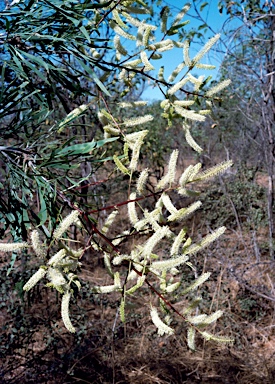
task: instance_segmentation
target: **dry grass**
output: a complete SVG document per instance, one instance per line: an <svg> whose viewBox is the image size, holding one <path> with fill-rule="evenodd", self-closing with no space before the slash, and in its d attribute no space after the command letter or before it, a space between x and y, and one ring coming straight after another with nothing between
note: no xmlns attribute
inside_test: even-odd
<svg viewBox="0 0 275 384"><path fill-rule="evenodd" d="M215 327L215 332L236 337L234 345L226 346L200 340L195 354L187 350L184 324L175 322L175 335L171 337L158 337L149 317L147 304L150 299L146 290L142 290L139 295L127 303L127 324L122 324L117 315L117 307L120 299L115 295L96 296L88 301L80 297L72 308L74 324L78 323L79 336L73 336L66 333L60 320L57 299L54 294L41 287L31 296L29 304L24 304L23 315L30 329L28 337L24 337L24 330L19 328L18 342L13 344L8 336L16 326L17 316L4 310L1 317L2 327L4 322L8 326L2 336L2 341L11 343L2 359L2 383L114 383L118 384L127 383L139 384L192 383L214 384L218 383L263 384L275 383L275 357L274 296L274 265L267 260L256 262L251 254L249 258L241 254L242 243L232 234L224 241L228 244L234 244L235 255L230 255L230 249L221 243L217 244L205 255L197 255L199 265L204 260L204 269L212 271L212 279L201 293L205 296L206 303L205 308L212 309L223 308L226 314ZM104 285L110 283L102 266L94 260L87 260L82 278L92 284ZM12 294L11 298L21 306L16 295ZM251 292L250 287L258 292Z"/></svg>
<svg viewBox="0 0 275 384"><path fill-rule="evenodd" d="M1 349L0 382L4 384L29 383L64 384L68 383L125 384L235 384L273 384L275 380L275 277L274 264L260 247L255 253L255 244L261 244L266 238L266 228L260 228L255 239L249 232L228 231L223 239L206 251L195 256L192 261L198 269L212 272L211 279L203 287L200 293L204 299L204 311L224 310L225 314L213 328L216 334L227 335L235 339L234 344L229 346L198 340L196 353L190 352L186 345L186 328L178 318L172 324L175 330L175 336L159 338L149 316L149 302L155 298L143 287L136 296L128 300L126 308L126 323L122 324L118 317L119 295L92 295L89 290L90 285L107 285L112 283L105 270L101 256L93 252L82 259L83 267L80 277L83 282L83 294L78 296L71 306L72 320L77 329L77 335L72 335L67 333L60 319L60 297L50 290L43 287L42 283L26 297L23 303L19 298L18 293L14 292L14 287L22 278L19 265L10 278L6 279L7 261L0 264L1 278L5 283L1 293L2 299L2 310L0 314L1 338ZM199 227L200 217L196 216L189 221L190 235L198 232L198 227L203 236L210 229ZM123 218L117 224L120 230L125 226L124 216L127 209L126 205L119 208ZM128 190L124 189L119 195L119 201L123 201ZM185 298L178 297L178 308L185 303ZM107 204L115 204L118 198L113 196ZM102 223L107 213L102 212L100 216Z"/></svg>

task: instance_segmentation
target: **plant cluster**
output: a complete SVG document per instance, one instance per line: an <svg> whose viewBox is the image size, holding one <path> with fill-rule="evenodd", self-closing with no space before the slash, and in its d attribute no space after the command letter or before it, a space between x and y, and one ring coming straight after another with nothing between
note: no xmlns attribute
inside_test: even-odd
<svg viewBox="0 0 275 384"><path fill-rule="evenodd" d="M247 169L240 167L238 173L231 177L235 180L232 182L227 184L225 192L222 184L221 186L215 188L212 186L206 191L202 192L201 199L203 203L202 208L205 220L208 224L217 223L220 225L225 225L230 228L235 228L237 224L236 221L236 214L237 212L238 218L244 229L248 230L257 229L267 225L264 206L265 192L264 188L256 184L254 180L249 179L249 177ZM235 209L231 208L233 204Z"/></svg>
<svg viewBox="0 0 275 384"><path fill-rule="evenodd" d="M232 166L232 161L225 161L206 170L201 170L201 163L191 165L181 172L177 169L178 149L172 151L164 175L150 183L151 193L147 193L150 174L140 159L143 144L150 133L146 127L154 118L149 114L136 114L136 109L146 105L145 101L129 96L142 80L149 79L162 90L163 96L160 106L169 128L175 120L180 120L187 143L197 153L204 151L192 136L192 123L205 121L219 92L229 84L229 79L210 87L204 76L194 76L192 69L210 70L214 67L200 62L219 39L219 34L211 38L195 56L190 58L190 41L178 41L177 32L188 24L183 19L190 6L186 4L171 22L167 6L162 9L160 31L151 21L151 9L144 1L70 2L64 1L30 0L27 4L16 3L2 12L3 50L6 56L1 65L4 82L1 101L3 108L2 136L11 141L11 145L1 145L1 159L5 166L1 188L7 190L8 200L1 196L1 220L6 241L0 244L0 252L13 252L10 271L15 262L17 252L24 250L32 254L39 268L23 286L23 291L29 291L45 277L48 281L47 286L53 288L62 295L61 314L65 327L73 334L76 330L69 316L70 297L82 288L78 275L83 255L99 251L103 255L106 271L114 281L108 286L92 286L91 291L98 293L116 292L121 296L119 312L121 320L125 322L125 302L141 288L147 286L157 299L148 304L152 321L161 335L173 333L173 313L186 322L189 348L195 350L195 336L198 332L204 339L229 342L229 338L212 334L208 327L222 315L221 309L211 314L198 313L202 299L195 291L210 277L210 273L204 272L180 291L190 301L179 311L172 302L173 293L182 285L179 277L184 267L194 269L191 256L209 245L224 233L225 227L218 228L196 242L188 234L188 228L181 227L181 222L202 206L200 200L185 206L185 198L196 194L192 186L222 173ZM100 177L101 164L107 167L106 181L123 174L128 184L127 199L108 206L95 207L96 194L88 197L88 191L97 170ZM163 66L155 78L152 74L154 60L161 60L163 52L181 49L183 53L182 60L166 79ZM109 237L108 232L115 224L124 206L128 207L128 220L115 238ZM87 138L90 114L101 128L91 140L79 141ZM80 102L69 111L65 96L76 98ZM110 212L103 224L98 221L100 211ZM62 105L65 116L60 117L55 111L57 105ZM155 202L150 210L143 206L152 196ZM72 228L82 239L75 242L71 232ZM173 200L174 192L181 197L179 206ZM9 228L14 240L7 242ZM127 110L127 115L120 114L119 110ZM104 37L97 37L102 29ZM192 108L197 103L201 108Z"/></svg>

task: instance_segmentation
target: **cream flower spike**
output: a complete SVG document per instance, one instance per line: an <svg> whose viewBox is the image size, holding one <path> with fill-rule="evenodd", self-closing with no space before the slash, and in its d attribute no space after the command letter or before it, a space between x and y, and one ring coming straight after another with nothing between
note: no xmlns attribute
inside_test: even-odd
<svg viewBox="0 0 275 384"><path fill-rule="evenodd" d="M171 335L174 333L174 330L163 322L160 318L159 316L156 308L152 306L150 312L152 320L155 326L157 327L159 336L163 336L164 334Z"/></svg>
<svg viewBox="0 0 275 384"><path fill-rule="evenodd" d="M65 219L64 218L58 227L56 229L53 234L53 237L56 239L60 239L62 236L67 230L77 219L79 215L79 213L77 210L73 210Z"/></svg>
<svg viewBox="0 0 275 384"><path fill-rule="evenodd" d="M3 252L11 252L23 249L28 247L28 243L26 242L22 242L24 243L0 243L0 251Z"/></svg>

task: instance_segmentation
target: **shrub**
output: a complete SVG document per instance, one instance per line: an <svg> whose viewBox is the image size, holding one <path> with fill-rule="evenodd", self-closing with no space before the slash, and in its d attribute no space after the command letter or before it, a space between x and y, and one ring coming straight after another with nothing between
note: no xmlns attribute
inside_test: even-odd
<svg viewBox="0 0 275 384"><path fill-rule="evenodd" d="M148 128L153 119L152 114L142 114L141 109L146 102L136 98L136 90L143 81L150 80L163 91L163 97L160 106L168 127L180 121L186 141L194 151L201 153L202 149L192 136L192 122L203 122L211 110L212 100L219 100L216 94L230 83L226 80L211 87L203 76L196 77L192 73L193 69L213 69L211 65L200 63L204 56L218 40L219 35L214 36L192 59L189 55L189 42L177 40L178 31L188 23L182 20L188 10L187 4L171 22L167 6L162 9L160 30L151 22L151 8L141 1L83 3L63 1L32 0L6 8L1 14L4 32L2 46L6 61L1 63L4 82L0 109L2 116L1 134L7 144L1 146L1 161L4 166L1 188L3 192L0 199L2 231L5 241L0 244L0 251L13 253L8 273L19 259L25 270L36 264L36 270L23 286L23 291L29 292L41 281L47 281L46 287L55 289L61 296L61 316L66 329L73 334L77 329L69 315L70 300L81 289L82 283L78 275L82 258L101 254L111 283L106 286L91 286L91 292L104 294L114 292L120 297L119 310L121 321L125 321L125 303L142 287L147 287L153 294L151 302L145 304L160 335L173 333L173 315L177 315L187 326L188 346L195 350L195 334L199 333L204 339L228 342L230 338L212 335L207 328L222 315L221 309L209 315L197 313L202 299L195 291L210 277L210 273L203 273L188 284L180 279L183 268L194 269L191 260L192 255L203 249L223 234L226 227L218 228L197 242L188 236L188 228L180 227L183 221L201 207L200 200L185 206L185 198L194 194L192 186L222 173L232 165L232 161L225 161L207 170L201 170L201 164L191 165L182 172L177 167L179 151L175 148L171 153L163 174L158 179L150 180L150 168L154 166L154 162L145 168L139 160L143 145L150 133ZM183 59L166 80L163 66L156 77L150 74L154 69L153 60L161 60L163 53L179 48L183 50ZM189 302L179 311L173 303L174 292L180 287ZM101 200L103 186L109 185L111 197ZM175 194L182 198L176 202L172 201ZM31 255L31 260L25 265L26 256ZM201 108L191 108L198 101ZM120 188L123 182L127 184L127 189ZM153 203L147 207L151 198Z"/></svg>

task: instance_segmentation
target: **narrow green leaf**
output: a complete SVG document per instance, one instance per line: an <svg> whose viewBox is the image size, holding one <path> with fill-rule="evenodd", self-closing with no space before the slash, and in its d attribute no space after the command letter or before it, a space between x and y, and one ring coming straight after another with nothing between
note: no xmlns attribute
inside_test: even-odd
<svg viewBox="0 0 275 384"><path fill-rule="evenodd" d="M47 63L37 56L35 56L24 51L18 49L19 52L27 58L31 60L32 62L36 63L40 66L44 67L48 72L49 68L54 69L56 68L51 65L49 66Z"/></svg>
<svg viewBox="0 0 275 384"><path fill-rule="evenodd" d="M198 28L198 30L200 30L208 28L208 25L204 23L205 24L200 25Z"/></svg>
<svg viewBox="0 0 275 384"><path fill-rule="evenodd" d="M73 145L62 149L62 150L56 153L55 157L66 156L82 155L87 153L91 151L95 146L95 141L87 143Z"/></svg>
<svg viewBox="0 0 275 384"><path fill-rule="evenodd" d="M98 86L106 95L111 96L111 95L103 84L99 79L93 69L87 65L82 62L84 61L78 60L76 59L77 62L85 69L88 74L90 74L93 79Z"/></svg>
<svg viewBox="0 0 275 384"><path fill-rule="evenodd" d="M31 227L29 218L28 213L26 209L23 209L22 216L23 222L27 229L31 229L29 228Z"/></svg>
<svg viewBox="0 0 275 384"><path fill-rule="evenodd" d="M10 26L10 22L8 18L5 18L6 25L6 29L8 33L9 32Z"/></svg>
<svg viewBox="0 0 275 384"><path fill-rule="evenodd" d="M64 8L59 7L52 2L48 1L49 0L44 0L44 2L48 4L51 7L49 8L53 8L57 10L57 12L63 14L65 16L75 24L73 25L77 25L79 22L78 20L70 16L74 14L74 12L72 11L62 9Z"/></svg>
<svg viewBox="0 0 275 384"><path fill-rule="evenodd" d="M205 3L202 3L200 7L200 11L202 11L208 4L208 2L203 2Z"/></svg>
<svg viewBox="0 0 275 384"><path fill-rule="evenodd" d="M39 217L40 221L40 225L42 225L46 222L47 218L47 209L46 204L43 193L41 188L39 188L39 196L40 206L40 210L37 216Z"/></svg>
<svg viewBox="0 0 275 384"><path fill-rule="evenodd" d="M64 163L60 161L61 162L51 162L51 163L44 165L48 168L55 168L67 170L75 169L79 167L79 164L70 164Z"/></svg>
<svg viewBox="0 0 275 384"><path fill-rule="evenodd" d="M24 64L28 66L31 70L35 72L37 76L41 78L46 84L50 84L49 83L47 79L42 73L41 71L40 71L33 65L26 60L24 58Z"/></svg>
<svg viewBox="0 0 275 384"><path fill-rule="evenodd" d="M19 73L21 77L26 78L24 79L29 80L25 72L24 71L20 61L18 59L11 50L10 53L12 56L12 60L15 62L16 66L15 68L10 62L10 67L17 73Z"/></svg>
<svg viewBox="0 0 275 384"><path fill-rule="evenodd" d="M168 29L167 35L170 36L177 34L179 29L184 27L185 26L191 22L188 20L186 21L181 23L177 25L172 26L169 30Z"/></svg>
<svg viewBox="0 0 275 384"><path fill-rule="evenodd" d="M4 85L5 71L7 63L5 61L3 65L2 64L1 77L1 88L0 99L1 101L3 96L4 90Z"/></svg>
<svg viewBox="0 0 275 384"><path fill-rule="evenodd" d="M102 146L106 144L104 143L106 143L118 140L118 137L113 137L115 138L109 138L100 140L96 142L96 148L100 148ZM120 156L123 157L125 156Z"/></svg>
<svg viewBox="0 0 275 384"><path fill-rule="evenodd" d="M83 26L81 26L80 29L84 36L85 36L89 43L91 43L91 40L89 35L85 27Z"/></svg>
<svg viewBox="0 0 275 384"><path fill-rule="evenodd" d="M115 138L111 138L105 139L98 141L94 141L86 143L81 144L77 144L67 147L66 147L55 153L55 157L68 156L82 155L87 153L96 148L98 148L109 142L110 142L114 141L118 139L116 136Z"/></svg>

